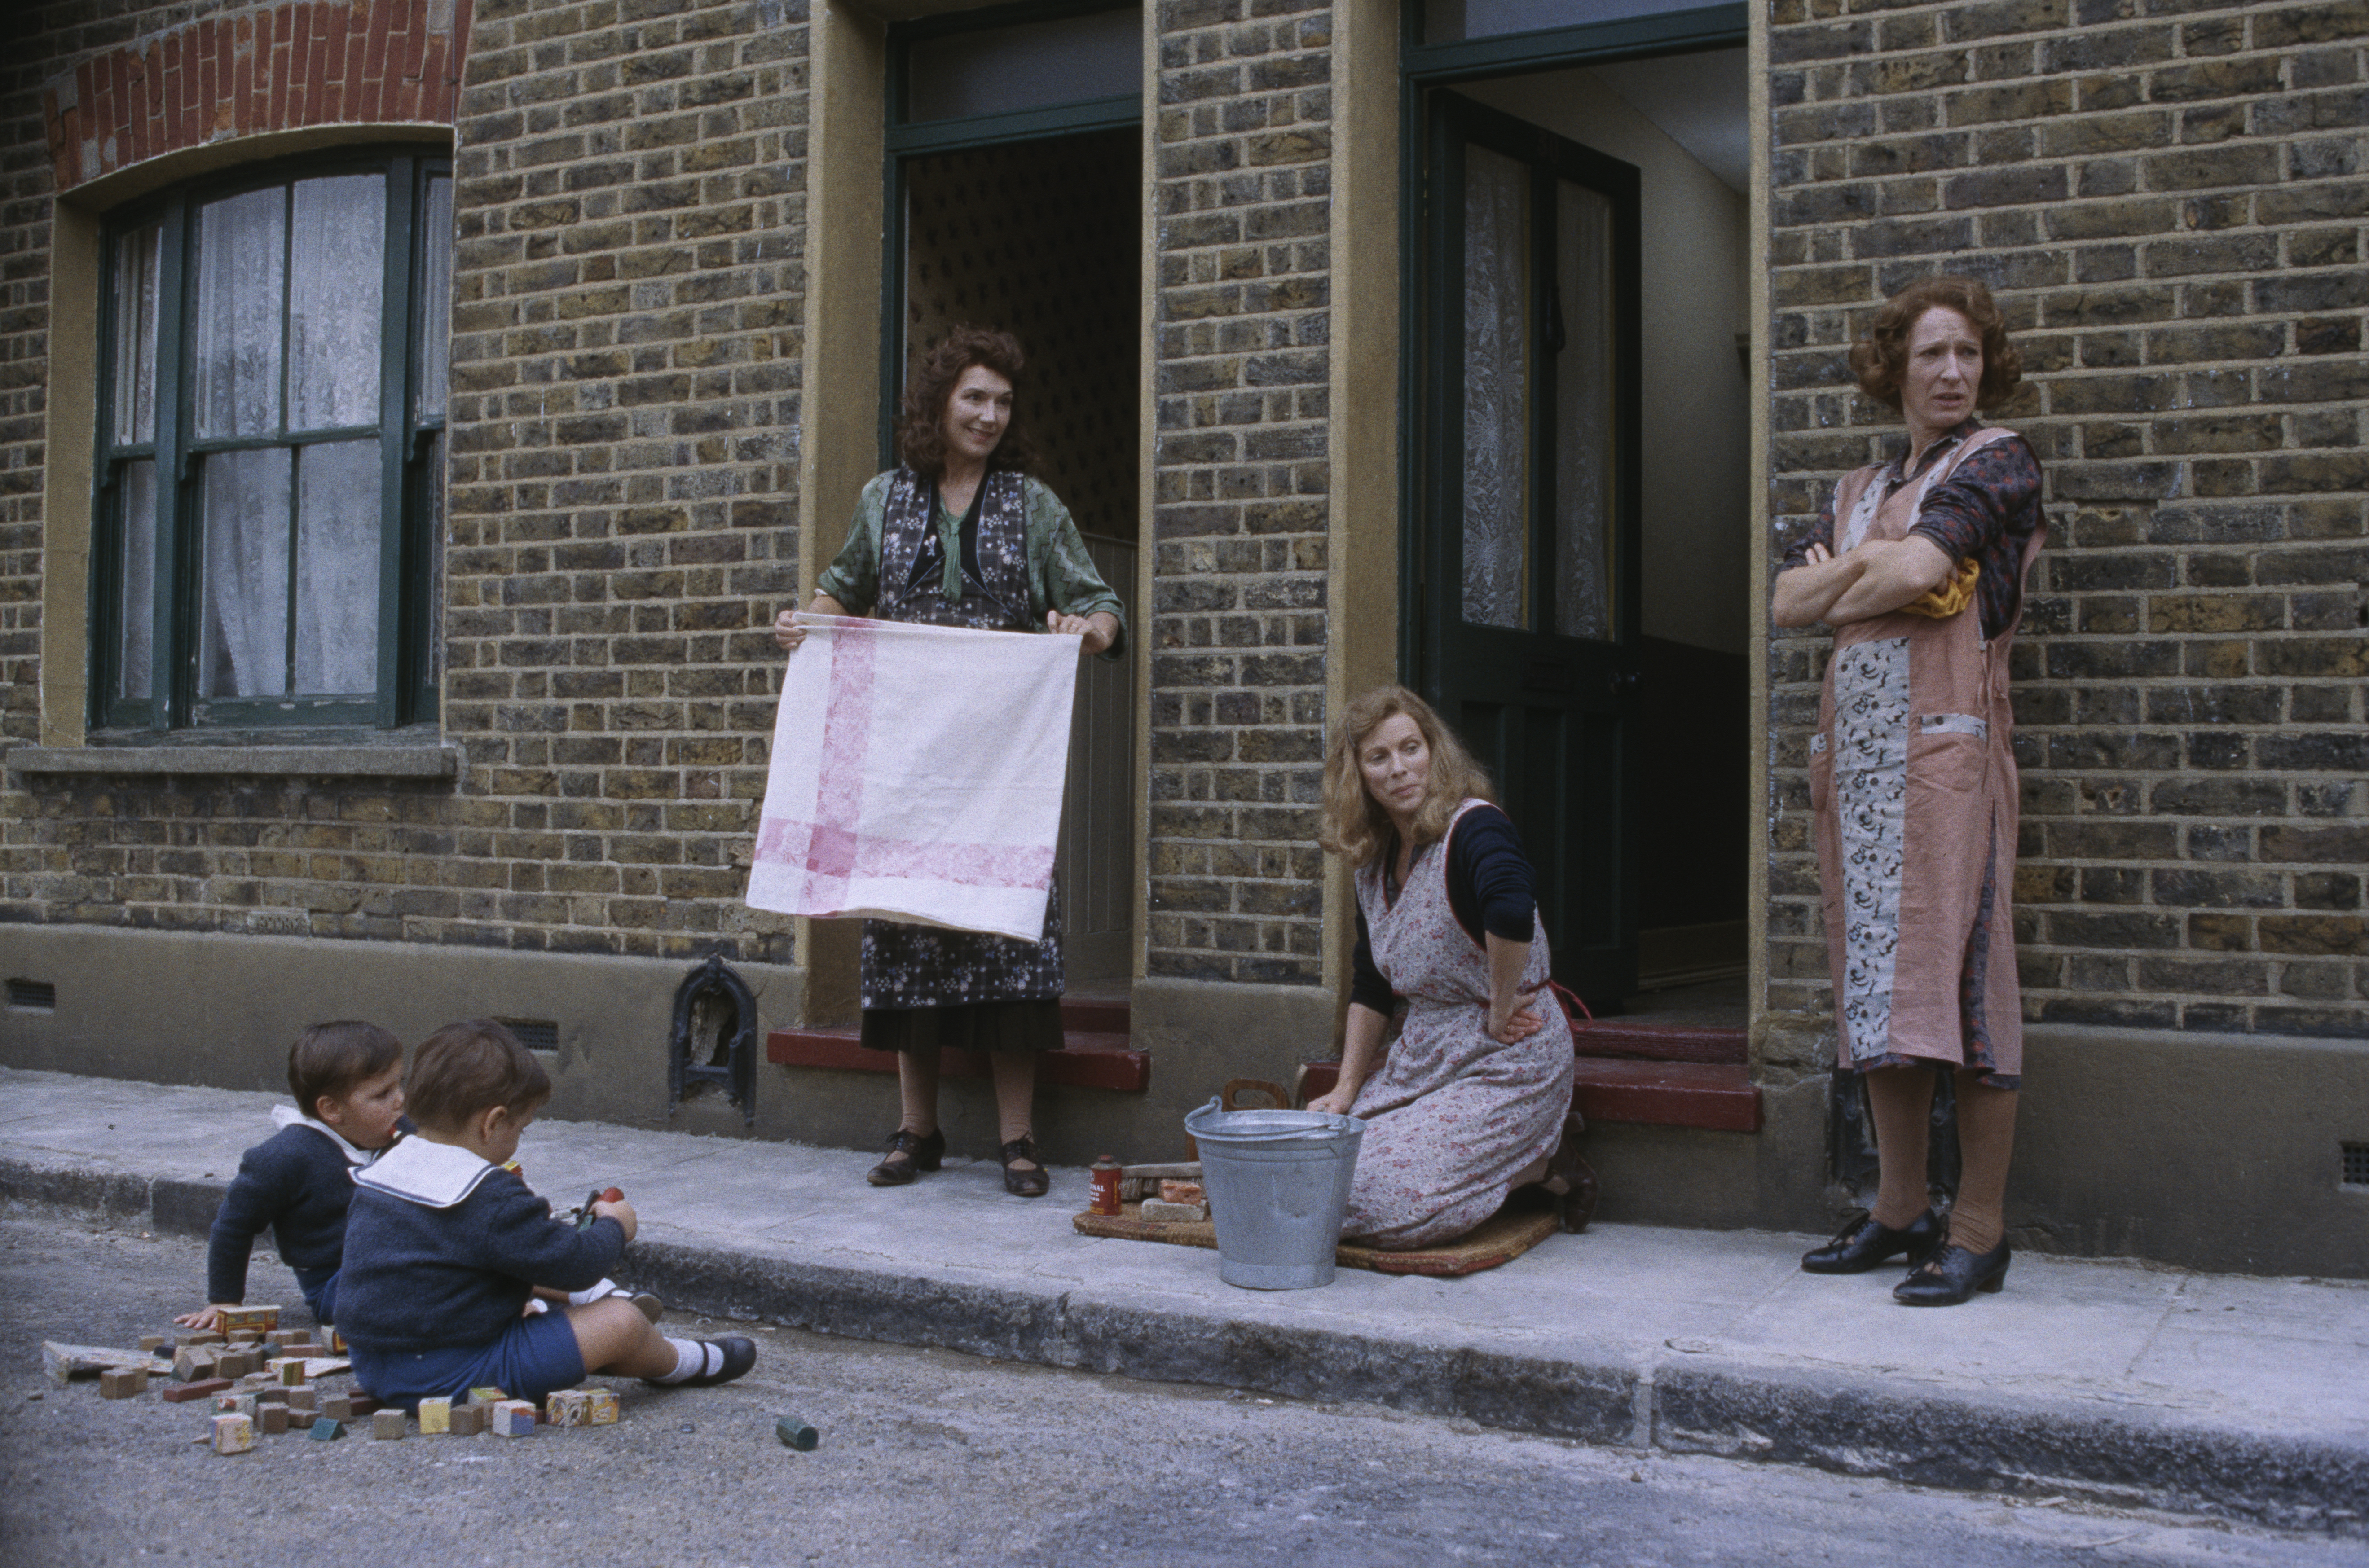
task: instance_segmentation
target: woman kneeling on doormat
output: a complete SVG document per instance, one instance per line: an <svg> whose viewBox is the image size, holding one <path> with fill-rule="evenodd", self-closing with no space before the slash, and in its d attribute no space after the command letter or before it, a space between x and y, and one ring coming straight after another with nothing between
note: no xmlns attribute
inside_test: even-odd
<svg viewBox="0 0 2369 1568"><path fill-rule="evenodd" d="M1986 289L1969 278L1934 277L1908 286L1882 307L1849 359L1862 392L1904 414L1909 442L1892 461L1847 474L1777 579L1771 616L1780 626L1831 625L1835 636L1810 756L1811 793L1841 1062L1863 1075L1879 1143L1880 1193L1874 1207L1802 1261L1810 1273L1862 1273L1903 1253L1917 1266L1894 1292L1903 1305L1954 1305L2002 1286L2009 1262L2002 1207L2020 1080L2021 1019L2009 903L2017 843L2018 772L2011 748L2008 665L2027 573L2045 537L2039 463L2020 435L1979 423L1977 406L1997 407L2020 383L2020 361ZM1953 1070L1963 1178L1945 1222L1927 1202L1927 1135L1936 1069Z"/></svg>
<svg viewBox="0 0 2369 1568"><path fill-rule="evenodd" d="M1566 1230L1583 1230L1595 1208L1596 1178L1577 1154L1578 1116L1571 1110L1575 1055L1568 1021L1547 990L1550 951L1537 911L1533 873L1510 820L1492 801L1488 778L1425 703L1403 687L1383 686L1352 700L1332 741L1326 769L1322 846L1354 866L1358 915L1355 969L1339 1084L1308 1107L1366 1120L1342 1236L1390 1251L1427 1247L1464 1234L1496 1212L1514 1188L1538 1184L1561 1206Z"/></svg>

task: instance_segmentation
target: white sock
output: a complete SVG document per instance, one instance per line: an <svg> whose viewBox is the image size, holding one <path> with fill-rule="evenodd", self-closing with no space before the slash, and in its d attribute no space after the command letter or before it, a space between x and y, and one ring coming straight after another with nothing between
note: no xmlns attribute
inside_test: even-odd
<svg viewBox="0 0 2369 1568"><path fill-rule="evenodd" d="M674 1371L648 1380L663 1384L681 1382L692 1377L720 1370L723 1365L723 1356L719 1347L706 1342L669 1338L667 1342L676 1352L678 1359Z"/></svg>
<svg viewBox="0 0 2369 1568"><path fill-rule="evenodd" d="M629 1294L612 1279L603 1278L591 1287L580 1291L570 1292L567 1299L570 1305L584 1306L613 1295L621 1296Z"/></svg>

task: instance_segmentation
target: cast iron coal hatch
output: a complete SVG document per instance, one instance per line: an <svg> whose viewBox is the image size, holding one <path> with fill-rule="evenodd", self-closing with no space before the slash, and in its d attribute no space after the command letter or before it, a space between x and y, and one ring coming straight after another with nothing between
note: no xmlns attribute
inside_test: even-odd
<svg viewBox="0 0 2369 1568"><path fill-rule="evenodd" d="M2347 1142L2340 1145L2341 1158L2341 1185L2369 1188L2369 1143L2356 1143Z"/></svg>
<svg viewBox="0 0 2369 1568"><path fill-rule="evenodd" d="M522 1045L533 1051L554 1053L559 1049L556 1021L516 1018L500 1018L496 1021L508 1027Z"/></svg>
<svg viewBox="0 0 2369 1568"><path fill-rule="evenodd" d="M12 1008L46 1012L54 1011L56 1003L56 992L54 983L19 979L11 979L6 981L6 1004Z"/></svg>
<svg viewBox="0 0 2369 1568"><path fill-rule="evenodd" d="M675 995L670 1059L670 1116L697 1086L713 1083L724 1087L730 1104L742 1109L748 1124L753 1125L755 1074L758 1047L758 1013L752 991L719 956L713 956L686 978Z"/></svg>

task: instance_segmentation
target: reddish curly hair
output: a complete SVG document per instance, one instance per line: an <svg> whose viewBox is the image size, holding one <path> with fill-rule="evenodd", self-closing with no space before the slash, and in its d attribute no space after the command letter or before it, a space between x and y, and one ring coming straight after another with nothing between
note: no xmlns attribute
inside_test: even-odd
<svg viewBox="0 0 2369 1568"><path fill-rule="evenodd" d="M1863 394L1898 412L1903 406L1901 382L1906 373L1908 338L1917 323L1933 307L1955 310L1975 327L1981 338L1983 370L1975 398L1976 407L1997 407L2015 391L2021 380L2020 356L2007 336L2003 315L1985 285L1975 279L1953 275L1935 275L1907 285L1878 309L1865 334L1849 350L1849 365Z"/></svg>
<svg viewBox="0 0 2369 1568"><path fill-rule="evenodd" d="M1006 331L959 325L926 352L905 386L897 422L896 438L899 460L925 478L943 472L946 446L944 421L951 397L964 372L976 365L990 369L1014 385L1013 414L988 464L990 468L1026 472L1036 464L1036 452L1022 418L1018 391L1026 359L1016 337Z"/></svg>

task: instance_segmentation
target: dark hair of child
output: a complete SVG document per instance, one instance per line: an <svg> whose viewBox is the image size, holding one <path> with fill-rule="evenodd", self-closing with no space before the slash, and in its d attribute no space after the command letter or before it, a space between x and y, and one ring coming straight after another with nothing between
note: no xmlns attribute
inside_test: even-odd
<svg viewBox="0 0 2369 1568"><path fill-rule="evenodd" d="M498 1104L521 1117L548 1101L553 1086L545 1070L504 1024L491 1019L474 1019L450 1024L433 1033L416 1050L405 1096L414 1121L443 1131L459 1127Z"/></svg>
<svg viewBox="0 0 2369 1568"><path fill-rule="evenodd" d="M318 1102L322 1097L342 1100L360 1082L400 1064L404 1051L400 1042L385 1030L367 1022L339 1021L314 1024L303 1031L290 1049L286 1081L303 1116L318 1116Z"/></svg>

